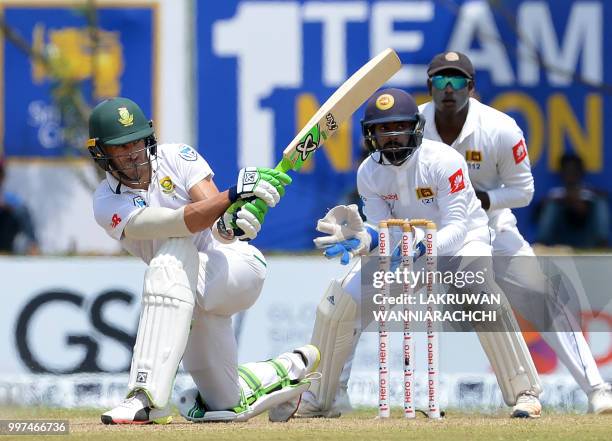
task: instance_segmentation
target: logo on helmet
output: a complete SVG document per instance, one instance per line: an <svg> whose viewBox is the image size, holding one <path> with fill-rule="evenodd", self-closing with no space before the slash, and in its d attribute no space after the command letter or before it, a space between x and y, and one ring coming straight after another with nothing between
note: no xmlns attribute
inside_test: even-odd
<svg viewBox="0 0 612 441"><path fill-rule="evenodd" d="M125 127L127 127L133 125L134 116L130 113L126 107L122 107L117 109L120 117L118 120L119 124L120 123Z"/></svg>
<svg viewBox="0 0 612 441"><path fill-rule="evenodd" d="M167 176L160 180L160 183L163 193L168 194L170 194L174 192L175 187L170 177L168 176Z"/></svg>
<svg viewBox="0 0 612 441"><path fill-rule="evenodd" d="M380 110L387 110L394 106L394 98L392 95L388 94L384 94L380 96L379 96L376 101L376 107Z"/></svg>

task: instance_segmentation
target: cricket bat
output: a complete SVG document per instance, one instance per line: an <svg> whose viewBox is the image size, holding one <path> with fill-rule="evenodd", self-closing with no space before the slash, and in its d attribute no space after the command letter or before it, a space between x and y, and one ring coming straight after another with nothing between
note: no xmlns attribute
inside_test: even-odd
<svg viewBox="0 0 612 441"><path fill-rule="evenodd" d="M287 173L290 170L299 170L303 164L327 139L335 134L342 123L348 119L371 95L388 81L401 67L401 61L393 49L387 48L364 65L341 85L323 104L283 151L283 157L274 169ZM227 211L234 212L244 205L245 201L235 201ZM256 200L255 203L262 211L267 212L267 207L263 201Z"/></svg>
<svg viewBox="0 0 612 441"><path fill-rule="evenodd" d="M401 61L393 49L387 48L368 62L343 83L319 109L288 145L283 152L283 157L275 169L286 173L290 170L299 170L310 155L320 148L327 139L335 134L341 124L349 118L371 95L388 81L401 68Z"/></svg>

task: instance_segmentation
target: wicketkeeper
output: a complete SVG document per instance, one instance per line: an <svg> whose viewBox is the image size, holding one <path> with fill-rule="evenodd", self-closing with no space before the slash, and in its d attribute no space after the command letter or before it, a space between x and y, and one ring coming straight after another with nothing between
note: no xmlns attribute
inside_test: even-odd
<svg viewBox="0 0 612 441"><path fill-rule="evenodd" d="M488 274L485 285L467 286L462 292L502 293L491 275L492 238L487 216L481 206L470 181L466 163L462 156L449 146L440 142L423 139L425 121L412 96L398 88L377 91L367 103L362 128L365 143L372 154L360 165L357 175L358 190L364 204L364 213L370 226L362 222L355 205L334 207L318 222L317 230L327 235L316 239L314 244L324 249L326 257L339 257L346 264L352 256L367 256L377 247L377 233L375 227L380 221L392 218L401 219L419 218L433 220L438 227L437 240L438 256L449 256L449 261L474 262L488 265L472 269ZM321 380L313 383L313 387L303 395L298 414L303 417L338 416L339 412L334 402L343 368L354 352L360 333L361 270L359 263L341 280L333 280L319 305L311 342L321 349ZM482 325L473 325L497 378L504 400L512 409L512 417L539 417L541 412L539 398L541 384L530 354L512 311L506 301L495 310L499 319L492 328ZM413 247L425 251L420 242Z"/></svg>

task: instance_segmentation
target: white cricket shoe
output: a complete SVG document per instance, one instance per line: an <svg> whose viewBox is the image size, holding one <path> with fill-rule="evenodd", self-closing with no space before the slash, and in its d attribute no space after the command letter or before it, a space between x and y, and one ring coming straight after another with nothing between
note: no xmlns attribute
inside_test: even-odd
<svg viewBox="0 0 612 441"><path fill-rule="evenodd" d="M302 396L307 393L307 391L294 398L270 409L268 413L270 422L285 422L294 416L300 406ZM305 377L315 371L319 364L321 356L319 349L315 346L309 344L296 349L292 352L300 354L305 366Z"/></svg>
<svg viewBox="0 0 612 441"><path fill-rule="evenodd" d="M331 409L322 409L318 401L313 393L309 391L302 394L302 398L295 416L298 418L337 418L341 416L341 412L339 408L334 405Z"/></svg>
<svg viewBox="0 0 612 441"><path fill-rule="evenodd" d="M511 418L539 418L541 415L542 406L537 396L536 396L530 392L522 392L518 397L515 405L512 412Z"/></svg>
<svg viewBox="0 0 612 441"><path fill-rule="evenodd" d="M609 383L607 383L602 386L596 389L588 394L588 413L599 414L612 414L612 385Z"/></svg>
<svg viewBox="0 0 612 441"><path fill-rule="evenodd" d="M125 399L120 405L101 415L102 424L169 424L172 420L171 412L169 403L165 408L155 408L151 406L148 398L144 392L140 391L130 397Z"/></svg>

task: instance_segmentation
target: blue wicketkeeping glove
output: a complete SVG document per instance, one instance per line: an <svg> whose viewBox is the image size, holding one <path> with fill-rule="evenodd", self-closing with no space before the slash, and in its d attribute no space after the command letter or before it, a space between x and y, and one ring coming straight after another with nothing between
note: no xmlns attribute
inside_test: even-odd
<svg viewBox="0 0 612 441"><path fill-rule="evenodd" d="M353 204L351 205L340 205L333 208L328 212L324 218L319 219L316 230L328 235L313 239L316 247L324 250L324 255L328 258L334 258L340 256L340 260L343 265L348 264L351 258L358 255L366 255L374 248L378 245L378 235L376 230L364 224L359 214L357 206Z"/></svg>

